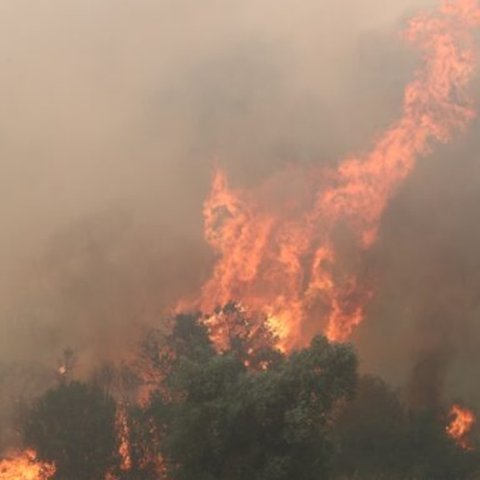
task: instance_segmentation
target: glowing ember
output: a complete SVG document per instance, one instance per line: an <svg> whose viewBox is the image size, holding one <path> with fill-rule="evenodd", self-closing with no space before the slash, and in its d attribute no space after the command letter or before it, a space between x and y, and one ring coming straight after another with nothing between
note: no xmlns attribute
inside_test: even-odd
<svg viewBox="0 0 480 480"><path fill-rule="evenodd" d="M453 405L451 409L449 417L451 418L450 424L446 427L446 431L451 438L454 439L457 444L464 449L469 450L472 448L469 442L468 436L476 420L475 416L472 411L469 410L458 405Z"/></svg>
<svg viewBox="0 0 480 480"><path fill-rule="evenodd" d="M205 312L213 312L215 308L234 300L266 315L284 350L307 343L312 335L322 329L331 340L346 340L363 319L365 307L373 293L358 276L364 251L375 243L380 220L385 208L401 182L410 174L418 158L429 154L433 142L446 142L455 131L465 126L474 116L466 90L474 71L472 30L480 24L480 8L475 0L444 1L438 11L430 15L421 15L410 22L405 38L422 52L423 65L415 74L413 81L406 86L401 117L379 136L369 153L344 159L335 171L309 171L301 194L280 202L266 201L272 198L271 191L285 191L290 179L278 186L278 179L267 182L255 192L236 191L231 189L224 174L217 171L204 210L206 239L217 253L217 260L211 278L204 284L198 306ZM339 228L349 232L351 246L345 254L345 245L339 245Z"/></svg>
<svg viewBox="0 0 480 480"><path fill-rule="evenodd" d="M49 480L55 473L55 468L52 464L44 463L37 461L37 456L35 451L31 450L27 450L11 457L0 461L0 480Z"/></svg>

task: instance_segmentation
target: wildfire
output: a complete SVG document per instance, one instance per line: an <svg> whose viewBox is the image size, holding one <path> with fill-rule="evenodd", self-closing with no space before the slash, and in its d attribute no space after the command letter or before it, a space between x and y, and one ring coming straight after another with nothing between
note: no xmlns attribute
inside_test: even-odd
<svg viewBox="0 0 480 480"><path fill-rule="evenodd" d="M461 447L467 450L471 450L472 448L469 442L468 436L476 420L474 413L471 411L458 405L452 405L449 416L452 419L446 429L447 434Z"/></svg>
<svg viewBox="0 0 480 480"><path fill-rule="evenodd" d="M205 312L213 312L216 307L234 300L265 314L285 350L308 342L313 330L317 332L322 328L331 340L344 341L363 320L366 305L374 292L359 274L363 253L375 243L381 217L388 203L400 184L414 168L417 159L428 154L434 142L447 142L453 133L467 125L474 115L466 89L472 77L475 65L472 32L480 23L480 8L475 0L443 1L436 13L420 15L411 21L405 34L406 40L418 48L422 55L422 65L405 88L402 113L399 119L378 136L370 152L343 160L334 171L315 171L307 173L302 198L290 198L273 207L266 201L272 188L281 189L274 179L250 192L231 189L224 173L220 171L215 174L210 195L204 204L205 237L217 254L217 260L210 279L204 284L198 306ZM338 240L339 229L349 231L351 247L347 253Z"/></svg>
<svg viewBox="0 0 480 480"><path fill-rule="evenodd" d="M55 473L55 469L54 465L37 461L37 453L33 450L26 450L26 451L16 454L9 458L0 461L0 480L47 480L53 477Z"/></svg>
<svg viewBox="0 0 480 480"><path fill-rule="evenodd" d="M132 466L131 452L130 441L130 431L128 423L127 414L126 409L122 406L117 407L116 422L116 427L118 440L119 444L118 451L120 459L120 469L125 472L131 470Z"/></svg>
<svg viewBox="0 0 480 480"><path fill-rule="evenodd" d="M119 470L126 473L132 469L132 464L130 440L130 430L128 420L127 411L124 405L118 403L117 407L115 421L115 427L118 446ZM104 476L105 480L118 480L119 477L115 474L114 469L109 469Z"/></svg>

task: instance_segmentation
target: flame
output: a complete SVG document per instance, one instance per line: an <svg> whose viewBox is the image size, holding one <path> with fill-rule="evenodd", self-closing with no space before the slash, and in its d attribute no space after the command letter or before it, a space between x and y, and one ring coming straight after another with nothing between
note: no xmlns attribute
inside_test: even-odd
<svg viewBox="0 0 480 480"><path fill-rule="evenodd" d="M471 450L472 448L469 442L468 436L476 420L474 413L470 410L454 404L451 408L449 416L452 419L446 429L447 434L462 448L466 450Z"/></svg>
<svg viewBox="0 0 480 480"><path fill-rule="evenodd" d="M130 430L126 406L122 404L117 405L115 420L115 428L118 445L119 469L123 472L129 472L132 468L131 448L130 441ZM110 469L105 474L104 480L117 480L120 478L114 473L114 469Z"/></svg>
<svg viewBox="0 0 480 480"><path fill-rule="evenodd" d="M364 318L366 305L374 292L358 274L365 251L375 244L382 214L401 183L411 172L419 158L429 154L434 142L447 142L456 131L465 127L475 115L466 91L474 71L473 29L480 25L480 8L474 0L443 1L435 13L419 15L411 21L403 37L421 51L422 65L405 89L401 117L378 136L370 152L342 160L334 171L308 171L301 198L291 198L273 206L266 201L275 179L250 192L231 189L224 173L219 171L215 174L210 194L204 205L205 237L218 256L211 276L204 285L197 306L206 313L233 300L264 313L268 317L282 348L286 350L308 343L314 319L316 333L322 328L330 340L342 341L347 339ZM354 254L344 252L338 241L339 228L348 228Z"/></svg>
<svg viewBox="0 0 480 480"><path fill-rule="evenodd" d="M131 452L130 441L130 431L128 423L127 412L124 406L120 405L117 409L116 418L116 426L118 441L119 443L118 452L120 459L120 469L125 472L131 470L132 466Z"/></svg>
<svg viewBox="0 0 480 480"><path fill-rule="evenodd" d="M6 459L0 461L0 480L47 480L53 477L55 473L55 468L53 464L44 463L37 460L37 453L33 450L30 449L16 454Z"/></svg>

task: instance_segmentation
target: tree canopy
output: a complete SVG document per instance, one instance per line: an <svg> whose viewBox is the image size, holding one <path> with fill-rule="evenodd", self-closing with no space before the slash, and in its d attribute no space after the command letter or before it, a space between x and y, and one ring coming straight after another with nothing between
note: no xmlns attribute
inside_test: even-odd
<svg viewBox="0 0 480 480"><path fill-rule="evenodd" d="M25 443L35 449L41 459L55 462L57 470L56 478L68 480L94 480L104 478L105 472L112 463L116 440L115 433L115 401L95 386L73 381L68 383L63 383L48 391L33 404L25 421L23 431Z"/></svg>
<svg viewBox="0 0 480 480"><path fill-rule="evenodd" d="M166 380L170 394L153 396L149 412L162 433L162 449L172 478L180 480L213 480L217 479L250 480L316 479L329 471L332 447L330 431L332 410L339 401L351 397L355 388L357 361L351 345L331 344L323 337L316 337L308 348L285 357L271 346L262 348L264 357L274 359L266 369L252 369L240 347L221 353L215 351L204 328L195 317L179 317L170 342L174 349L174 360Z"/></svg>

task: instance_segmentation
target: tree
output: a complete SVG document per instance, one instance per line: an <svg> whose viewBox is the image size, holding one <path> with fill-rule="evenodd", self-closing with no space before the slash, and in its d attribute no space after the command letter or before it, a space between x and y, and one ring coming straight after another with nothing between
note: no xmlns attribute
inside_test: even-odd
<svg viewBox="0 0 480 480"><path fill-rule="evenodd" d="M354 399L344 404L340 410L335 422L335 433L337 440L336 473L352 476L364 475L367 479L382 474L389 474L393 479L395 474L403 475L412 466L407 462L412 459L409 451L408 434L409 425L406 411L397 394L386 385L381 378L370 376L364 376L359 379Z"/></svg>
<svg viewBox="0 0 480 480"><path fill-rule="evenodd" d="M441 412L437 409L425 409L417 411L408 411L409 422L408 441L410 457L406 459L411 466L411 475L421 479L456 480L470 479L473 472L479 472L480 458L480 452L473 450L467 450L456 444L456 442L446 434L445 428L447 417L446 412Z"/></svg>
<svg viewBox="0 0 480 480"><path fill-rule="evenodd" d="M33 363L0 363L0 452L5 451L14 447L20 447L18 435L25 413L33 400L43 393L54 384L54 377L49 369L41 365Z"/></svg>
<svg viewBox="0 0 480 480"><path fill-rule="evenodd" d="M296 352L287 357L270 347L274 359L265 370L251 369L236 349L217 353L210 342L205 328L196 317L179 316L169 342L174 351L173 362L165 379L170 395L154 394L147 414L154 422L161 437L161 449L169 471L169 476L174 480L248 480L285 480L293 478L300 480L318 479L329 471L332 449L330 428L332 411L339 401L352 396L356 379L356 357L350 345L330 344L324 337L316 337L309 348Z"/></svg>
<svg viewBox="0 0 480 480"><path fill-rule="evenodd" d="M216 340L216 349L224 352L229 351L233 352L252 369L257 370L267 369L280 358L281 353L274 348L277 338L269 326L267 317L259 312L249 312L241 304L230 302L222 307L216 308L214 314L206 317L205 321L211 337Z"/></svg>
<svg viewBox="0 0 480 480"><path fill-rule="evenodd" d="M398 392L394 391L380 378L365 375L359 380L355 398L351 401L345 403L339 411L334 425L337 447L335 466L335 474L362 479L381 478L396 479L413 478L417 479L464 480L477 470L480 458L477 452L461 448L445 432L447 417L437 402L426 408L418 410L413 409L402 402Z"/></svg>
<svg viewBox="0 0 480 480"><path fill-rule="evenodd" d="M68 480L94 480L102 478L113 460L116 443L115 434L115 402L97 387L77 382L70 383L62 383L57 387L48 391L33 404L24 422L23 433L25 443L36 449L40 458L55 463L57 468L56 478Z"/></svg>

